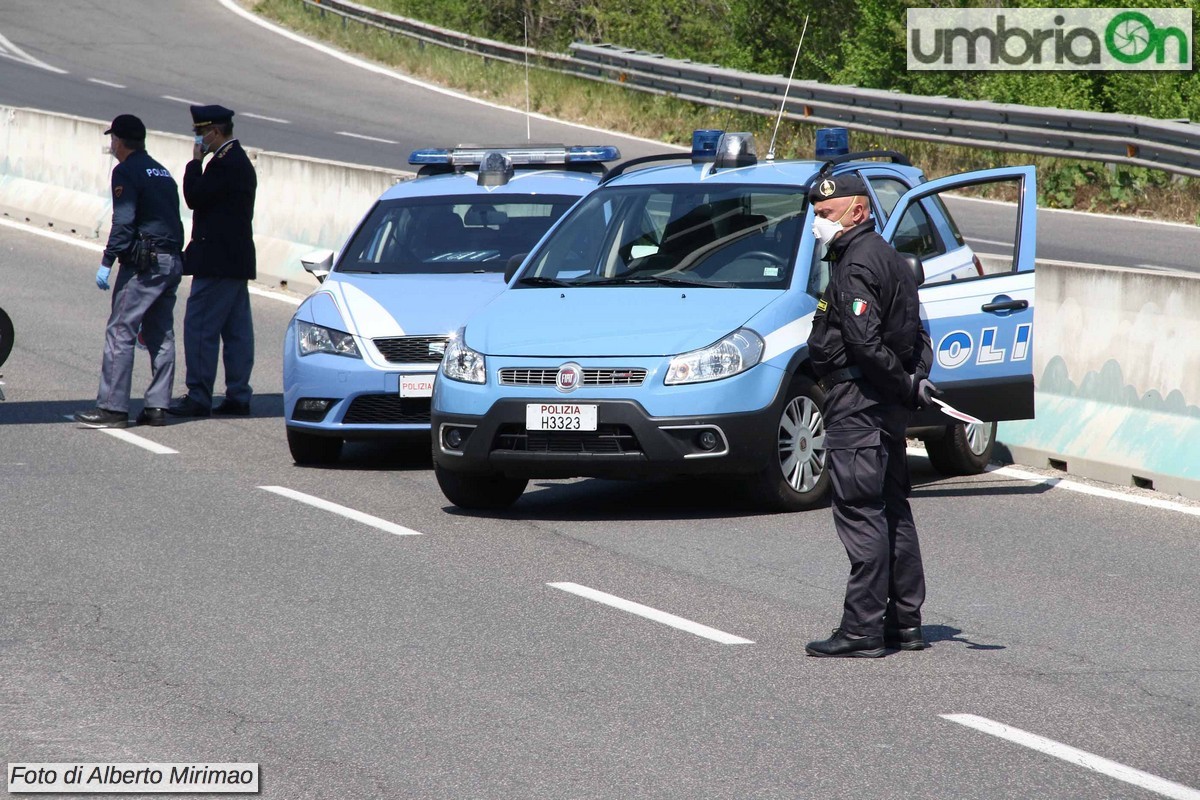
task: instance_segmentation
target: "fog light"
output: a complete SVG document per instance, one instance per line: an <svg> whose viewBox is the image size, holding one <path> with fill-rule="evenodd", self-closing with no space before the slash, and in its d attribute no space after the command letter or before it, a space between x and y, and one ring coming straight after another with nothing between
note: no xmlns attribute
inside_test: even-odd
<svg viewBox="0 0 1200 800"><path fill-rule="evenodd" d="M456 428L452 428L447 431L445 438L447 446L453 449L459 449L462 444L463 438L460 430Z"/></svg>
<svg viewBox="0 0 1200 800"><path fill-rule="evenodd" d="M306 412L325 412L333 401L326 399L315 399L307 398L300 400L297 404L298 410Z"/></svg>
<svg viewBox="0 0 1200 800"><path fill-rule="evenodd" d="M717 436L712 430L705 430L698 434L697 439L698 446L705 451L710 451L716 448L719 441Z"/></svg>

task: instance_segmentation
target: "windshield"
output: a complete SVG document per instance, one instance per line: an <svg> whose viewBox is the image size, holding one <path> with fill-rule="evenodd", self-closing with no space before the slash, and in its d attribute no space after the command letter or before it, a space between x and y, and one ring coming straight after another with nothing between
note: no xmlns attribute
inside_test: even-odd
<svg viewBox="0 0 1200 800"><path fill-rule="evenodd" d="M388 200L377 204L357 231L336 267L338 273L406 274L504 272L508 259L515 254L528 252L552 225L578 198L573 196L539 195L496 195L485 197L472 195Z"/></svg>
<svg viewBox="0 0 1200 800"><path fill-rule="evenodd" d="M637 186L602 189L586 197L533 257L516 286L690 285L723 288L787 288L801 239L805 201L802 187L787 187L689 184L668 186Z"/></svg>

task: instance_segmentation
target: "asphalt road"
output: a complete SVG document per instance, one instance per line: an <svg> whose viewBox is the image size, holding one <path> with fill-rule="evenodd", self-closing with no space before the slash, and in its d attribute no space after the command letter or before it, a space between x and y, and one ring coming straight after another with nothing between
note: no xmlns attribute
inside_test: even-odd
<svg viewBox="0 0 1200 800"><path fill-rule="evenodd" d="M430 472L426 445L353 444L337 469L298 469L289 459L282 420L280 348L291 304L254 296L258 359L252 418L178 421L164 428L130 430L135 440L77 427L63 416L93 403L108 296L92 285L95 251L0 227L3 302L17 323L17 346L4 369L9 400L0 407L0 751L6 761L259 761L266 798L643 798L955 797L1151 798L1161 795L948 720L942 715L975 714L1185 786L1200 787L1200 670L1194 660L1200 646L1200 516L1082 494L999 474L947 481L914 457L915 503L931 588L924 621L933 649L871 661L807 659L802 646L836 624L846 567L827 509L788 515L748 514L714 485L542 482L501 517L470 516L447 506ZM565 581L605 592L754 642L726 645L552 587ZM397 534L263 488L282 487L402 526ZM177 452L157 455L140 445L148 441ZM140 362L135 396L149 377Z"/></svg>
<svg viewBox="0 0 1200 800"><path fill-rule="evenodd" d="M5 0L0 12L0 104L31 107L107 120L121 112L137 112L151 129L190 133L187 102L220 102L238 111L237 132L245 144L269 150L403 169L411 149L473 141L508 143L526 141L526 115L354 66L251 23L216 0L133 0L117 4L95 0ZM1200 228L1039 209L1039 258L1086 263L1199 272ZM537 118L531 121L532 140L584 144L617 143L627 158L668 151L665 145ZM986 204L954 205L967 231L990 223Z"/></svg>
<svg viewBox="0 0 1200 800"><path fill-rule="evenodd" d="M1200 796L1200 631L1200 520L1194 503L1175 510L1136 504L1141 494L1088 495L1000 473L946 481L914 457L914 504L930 580L925 620L932 649L867 662L807 659L802 646L836 624L847 565L826 510L787 515L750 515L712 485L541 481L505 516L471 516L447 506L432 477L425 445L354 444L338 469L305 469L292 466L284 437L279 351L292 306L277 299L254 297L258 353L253 417L188 421L118 436L79 428L63 417L94 402L108 296L93 287L96 252L0 226L1 303L17 323L17 347L3 370L9 400L0 407L0 749L4 761L250 761L262 764L263 797L282 798L1140 798ZM73 3L60 32L49 24L60 4L7 2L0 9L0 34L30 55L75 71L65 76L0 57L0 100L105 118L134 98L153 126L186 130L186 109L160 95L217 99L294 122L238 128L248 140L293 135L311 154L370 163L399 147L340 137L336 129L381 134L400 88L274 44L215 4L162 2L137 6L141 22L115 19L127 5ZM727 645L552 587L565 582L605 592L753 642ZM1122 254L1164 238L1100 221L1086 246ZM443 96L412 117L419 134L442 124L441 111L479 121L480 107L456 113ZM355 520L261 487L281 487L391 523ZM1001 723L1021 742L998 738L944 717L962 713ZM303 97L338 106L327 124L300 125ZM1084 751L1065 760L1040 751L1021 731ZM1146 774L1114 779L1089 754ZM177 66L121 67L168 50ZM133 381L137 397L148 379L144 356ZM211 95L189 97L200 72ZM127 83L124 90L87 83L87 77Z"/></svg>

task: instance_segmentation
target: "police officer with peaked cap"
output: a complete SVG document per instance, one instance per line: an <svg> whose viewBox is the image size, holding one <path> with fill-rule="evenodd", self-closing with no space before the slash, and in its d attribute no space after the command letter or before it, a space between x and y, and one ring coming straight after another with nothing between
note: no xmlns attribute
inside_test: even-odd
<svg viewBox="0 0 1200 800"><path fill-rule="evenodd" d="M187 417L207 417L211 413L227 415L249 415L251 395L250 376L254 359L254 340L248 282L256 277L256 256L252 227L257 181L254 167L238 140L233 137L233 111L217 104L190 107L195 137L193 160L187 164L183 180L183 198L193 212L192 238L184 254L184 272L193 276L184 322L184 338L187 394L170 406L170 414ZM212 404L219 352L223 355L226 388L224 400L214 408ZM202 163L206 155L210 157L207 166Z"/></svg>
<svg viewBox="0 0 1200 800"><path fill-rule="evenodd" d="M815 315L807 345L820 386L825 392L825 444L833 488L832 504L835 527L851 563L841 622L829 639L808 644L805 651L812 656L879 657L888 645L916 651L925 647L921 626L921 608L925 598L925 578L916 529L908 499L910 490L905 435L910 409L928 404L938 391L927 379L932 353L928 332L921 326L917 281L905 260L874 230L865 183L856 173L835 176L825 171L815 179L808 196L815 213L814 236L828 244L825 259L832 262L829 282Z"/></svg>
<svg viewBox="0 0 1200 800"><path fill-rule="evenodd" d="M119 262L106 334L96 409L75 413L74 419L92 428L127 428L135 345L139 330L151 357L151 382L145 393L144 406L137 419L138 424L165 425L165 410L170 400L175 367L174 308L182 271L181 253L183 230L180 216L178 187L168 170L148 155L145 149L146 127L138 117L124 113L116 117L105 134L110 136L110 151L119 162L112 172L111 183L113 212L111 230L96 276L96 285L107 292L112 266Z"/></svg>

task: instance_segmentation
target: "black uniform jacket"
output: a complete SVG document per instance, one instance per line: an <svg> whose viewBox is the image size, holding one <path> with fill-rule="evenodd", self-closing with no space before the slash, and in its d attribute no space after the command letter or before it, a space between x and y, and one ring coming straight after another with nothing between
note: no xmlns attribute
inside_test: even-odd
<svg viewBox="0 0 1200 800"><path fill-rule="evenodd" d="M178 187L170 172L142 150L131 154L114 168L111 180L113 203L112 225L101 263L110 268L119 258L123 264L132 261L134 244L140 236L150 239L153 245L164 250L180 251L183 240L183 229L180 216Z"/></svg>
<svg viewBox="0 0 1200 800"><path fill-rule="evenodd" d="M252 226L257 180L255 171L246 153L237 140L232 140L213 154L205 168L199 160L192 160L187 164L183 181L183 194L188 207L193 210L192 240L185 251L184 273L200 277L219 277L251 280L256 277L256 257Z"/></svg>
<svg viewBox="0 0 1200 800"><path fill-rule="evenodd" d="M842 411L850 412L876 404L909 404L912 384L910 374L928 375L932 354L929 336L920 323L918 285L906 262L867 222L849 229L830 244L825 258L832 261L830 281L818 306L808 341L810 358L818 378L845 367L859 367L864 377L836 386L829 394L830 405L836 396ZM834 409L827 409L827 422L833 422Z"/></svg>

